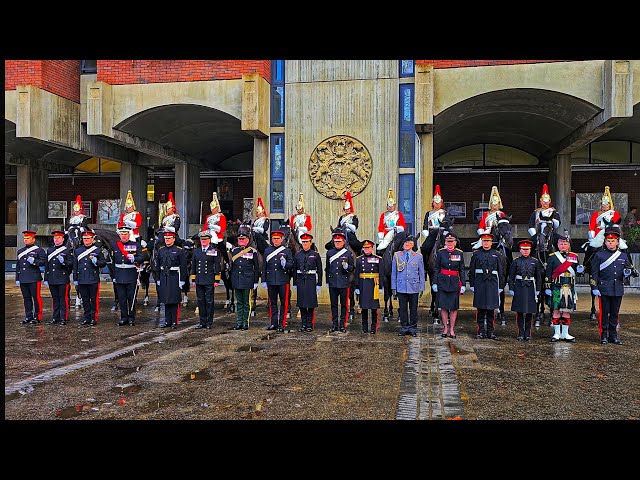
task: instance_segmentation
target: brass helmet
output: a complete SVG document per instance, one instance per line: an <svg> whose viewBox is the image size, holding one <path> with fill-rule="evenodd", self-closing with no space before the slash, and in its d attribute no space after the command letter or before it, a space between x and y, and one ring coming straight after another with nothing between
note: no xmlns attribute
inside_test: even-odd
<svg viewBox="0 0 640 480"><path fill-rule="evenodd" d="M217 192L214 191L212 196L212 200L210 203L210 207L212 211L215 208L220 208L220 205L217 196Z"/></svg>
<svg viewBox="0 0 640 480"><path fill-rule="evenodd" d="M173 192L169 192L168 197L169 197L166 203L166 209L172 208L176 210L177 212L177 206L176 208L175 200L173 196Z"/></svg>
<svg viewBox="0 0 640 480"><path fill-rule="evenodd" d="M549 192L548 186L546 183L543 185L542 194L540 198L540 202L551 202L551 198Z"/></svg>
<svg viewBox="0 0 640 480"><path fill-rule="evenodd" d="M350 209L351 213L354 213L354 207L351 193L352 192L348 191L345 194L345 203L343 209L343 210Z"/></svg>
<svg viewBox="0 0 640 480"><path fill-rule="evenodd" d="M266 216L266 210L265 208L262 200L261 197L258 197L257 203L256 210L258 214L263 214L263 212Z"/></svg>
<svg viewBox="0 0 640 480"><path fill-rule="evenodd" d="M388 190L387 202L387 206L394 206L396 203L394 196L393 188L390 187Z"/></svg>
<svg viewBox="0 0 640 480"><path fill-rule="evenodd" d="M609 186L605 186L605 189L604 194L601 201L602 204L609 204L610 210L614 210L614 207L612 198Z"/></svg>
<svg viewBox="0 0 640 480"><path fill-rule="evenodd" d="M135 210L135 205L131 190L128 190L125 202L125 210L128 210L129 208L133 208L131 209Z"/></svg>
<svg viewBox="0 0 640 480"><path fill-rule="evenodd" d="M296 210L304 212L304 201L303 194L301 191L299 194L299 199L297 204L296 205Z"/></svg>
<svg viewBox="0 0 640 480"><path fill-rule="evenodd" d="M443 201L442 196L440 191L440 187L438 184L435 186L434 195L432 201L432 203L442 203Z"/></svg>
<svg viewBox="0 0 640 480"><path fill-rule="evenodd" d="M503 209L503 206L500 195L496 186L492 186L492 190L491 191L489 200L490 206L497 205L499 209Z"/></svg>
<svg viewBox="0 0 640 480"><path fill-rule="evenodd" d="M75 215L85 214L83 208L81 197L80 195L77 195L75 202L74 201L72 208L74 216Z"/></svg>

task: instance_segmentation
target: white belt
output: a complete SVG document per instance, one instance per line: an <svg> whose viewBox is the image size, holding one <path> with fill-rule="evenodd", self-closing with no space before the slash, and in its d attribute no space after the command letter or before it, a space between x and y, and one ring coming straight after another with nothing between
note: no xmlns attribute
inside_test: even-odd
<svg viewBox="0 0 640 480"><path fill-rule="evenodd" d="M169 270L174 270L179 271L180 269L180 267L176 266L172 266L174 267L169 267L168 271ZM161 267L162 270L168 270L164 267Z"/></svg>
<svg viewBox="0 0 640 480"><path fill-rule="evenodd" d="M524 277L524 279L521 275L517 275L516 274L515 279L526 280L534 280L534 278L532 277Z"/></svg>
<svg viewBox="0 0 640 480"><path fill-rule="evenodd" d="M484 270L480 269L475 269L475 273L485 273ZM498 275L498 272L494 270L489 273L491 273L497 275Z"/></svg>
<svg viewBox="0 0 640 480"><path fill-rule="evenodd" d="M136 265L130 264L116 264L115 267L118 268L136 268Z"/></svg>
<svg viewBox="0 0 640 480"><path fill-rule="evenodd" d="M297 270L297 273L302 274L315 274L318 272L315 270L303 271Z"/></svg>

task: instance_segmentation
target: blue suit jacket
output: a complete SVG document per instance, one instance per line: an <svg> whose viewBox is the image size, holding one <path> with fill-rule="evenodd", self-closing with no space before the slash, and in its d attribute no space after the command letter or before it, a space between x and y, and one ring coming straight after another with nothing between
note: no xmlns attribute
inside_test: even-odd
<svg viewBox="0 0 640 480"><path fill-rule="evenodd" d="M392 290L397 290L398 293L409 293L407 294L419 293L424 290L425 280L425 276L423 258L421 254L416 252L411 251L411 255L406 265L402 265L405 261L405 251L394 252L392 264L391 286ZM400 270L398 267L400 264Z"/></svg>

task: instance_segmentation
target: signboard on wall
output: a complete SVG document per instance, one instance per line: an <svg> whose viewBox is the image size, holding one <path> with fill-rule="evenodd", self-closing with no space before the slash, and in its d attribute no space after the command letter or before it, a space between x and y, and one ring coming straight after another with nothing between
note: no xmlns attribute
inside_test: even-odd
<svg viewBox="0 0 640 480"><path fill-rule="evenodd" d="M599 192L595 193L576 193L576 225L588 225L594 211L599 211L601 206L601 201L603 196L603 192ZM628 193L612 193L612 197L614 209L620 214L621 218L624 218L628 211Z"/></svg>
<svg viewBox="0 0 640 480"><path fill-rule="evenodd" d="M243 198L243 222L252 222L253 220L254 202L253 198Z"/></svg>
<svg viewBox="0 0 640 480"><path fill-rule="evenodd" d="M102 224L117 224L119 218L120 212L119 206L121 199L102 199L98 200L97 217L97 223Z"/></svg>
<svg viewBox="0 0 640 480"><path fill-rule="evenodd" d="M466 218L466 202L444 202L444 207L447 212L451 217L456 218Z"/></svg>
<svg viewBox="0 0 640 480"><path fill-rule="evenodd" d="M63 200L64 201L48 201L48 218L67 218L67 202Z"/></svg>

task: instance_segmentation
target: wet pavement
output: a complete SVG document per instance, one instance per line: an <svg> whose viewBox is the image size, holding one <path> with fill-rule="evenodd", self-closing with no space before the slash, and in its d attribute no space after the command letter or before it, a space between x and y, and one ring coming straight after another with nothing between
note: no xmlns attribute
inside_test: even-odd
<svg viewBox="0 0 640 480"><path fill-rule="evenodd" d="M456 328L457 339L441 338L441 326L432 324L422 300L420 310L420 335L398 337L399 324L394 317L387 324L381 321L378 335L361 334L359 317L349 325L347 334L330 333L329 305L320 305L314 332L297 332L301 321L292 317L289 332L277 333L264 330L269 325L264 298L260 298L248 331L232 331L236 314L223 311L224 289L216 292L216 310L213 329L196 330L195 297L191 291L188 307L181 307L180 326L175 330L158 329L160 314L138 302L136 325L118 327L119 313L109 311L113 298L103 298L97 327L81 326L82 309L72 309L68 325L48 325L52 305L43 288L43 324L22 326L23 301L12 280L5 283L5 419L348 419L640 419L640 295L624 295L621 312L621 345L599 345L597 323L589 319L585 294L569 330L577 343L549 342L550 329L544 321L530 342L515 341L515 314L507 311L508 325L495 327L499 340L476 340L472 295L464 294ZM109 295L110 282L103 282L100 294Z"/></svg>

